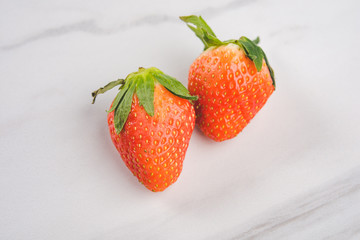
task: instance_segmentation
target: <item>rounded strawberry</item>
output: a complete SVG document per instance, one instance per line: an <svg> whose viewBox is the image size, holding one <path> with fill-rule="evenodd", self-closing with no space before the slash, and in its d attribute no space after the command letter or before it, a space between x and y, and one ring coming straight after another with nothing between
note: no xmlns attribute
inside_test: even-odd
<svg viewBox="0 0 360 240"><path fill-rule="evenodd" d="M189 100L196 100L197 98L190 95L187 89L179 82L175 79L165 74L156 68L140 68L138 72L135 72L128 75L125 80L121 79L110 83L104 87L92 93L94 100L98 94L103 93L117 85L121 85L120 90L113 102L108 114L108 122L111 138L126 165L130 170L138 179L142 183L149 189L156 192L161 191L165 189L177 180L182 170L184 157L195 125L195 113L194 108Z"/></svg>
<svg viewBox="0 0 360 240"><path fill-rule="evenodd" d="M204 44L205 48L203 53L196 59L190 67L188 88L192 95L196 95L200 98L195 104L195 109L197 118L196 123L205 135L216 141L223 141L235 137L250 121L264 105L269 97L275 89L275 84L274 73L263 50L258 46L259 38L253 41L245 37L236 40L220 41L201 16L193 16L179 17L191 28Z"/></svg>

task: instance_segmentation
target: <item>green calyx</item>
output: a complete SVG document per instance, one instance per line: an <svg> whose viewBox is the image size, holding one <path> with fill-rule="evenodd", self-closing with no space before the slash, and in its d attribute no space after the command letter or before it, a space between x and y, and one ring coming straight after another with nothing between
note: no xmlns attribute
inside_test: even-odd
<svg viewBox="0 0 360 240"><path fill-rule="evenodd" d="M238 45L242 49L243 49L247 57L249 57L254 63L257 71L261 71L262 65L264 59L269 70L273 85L275 88L275 79L274 72L270 65L268 60L264 52L258 45L260 41L259 37L252 41L246 37L242 36L241 38L236 40L232 40L222 41L217 38L215 34L205 21L201 16L189 15L191 16L183 16L179 18L185 22L188 26L203 43L204 45L204 50L205 50L211 47L216 47L224 45L231 43Z"/></svg>
<svg viewBox="0 0 360 240"><path fill-rule="evenodd" d="M119 91L114 100L112 106L108 112L114 111L114 122L116 133L119 134L124 126L126 122L131 109L133 95L136 93L139 100L139 103L150 116L154 116L154 89L156 84L161 84L168 90L175 95L188 100L197 100L197 96L191 96L189 92L179 81L172 77L165 74L158 69L153 67L145 69L140 67L138 71L130 74L125 79L120 79L112 82L97 90L92 93L93 103L94 103L97 95L105 92L121 84Z"/></svg>

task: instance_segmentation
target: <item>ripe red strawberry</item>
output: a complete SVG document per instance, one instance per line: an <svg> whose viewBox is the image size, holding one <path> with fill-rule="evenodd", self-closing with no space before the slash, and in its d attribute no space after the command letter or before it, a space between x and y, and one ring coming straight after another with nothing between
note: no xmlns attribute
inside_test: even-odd
<svg viewBox="0 0 360 240"><path fill-rule="evenodd" d="M194 128L195 122L195 113L194 108L189 100L196 100L197 98L190 95L187 89L178 81L155 68L140 68L139 71L129 74L125 80L121 79L110 83L103 88L93 92L94 102L97 95L121 84L120 90L113 102L108 114L108 122L111 138L126 165L138 179L142 183L149 189L153 191L162 191L176 181L182 170L183 162L190 138Z"/></svg>
<svg viewBox="0 0 360 240"><path fill-rule="evenodd" d="M184 17L180 17L195 33L197 37L201 39L205 46L204 52L194 61L190 68L189 75L189 90L191 95L196 95L200 98L195 104L195 109L197 118L196 122L205 135L216 141L223 141L235 137L250 121L264 105L269 97L275 89L274 73L263 50L258 46L259 38L253 41L245 37L236 40L220 41L215 35L211 29L201 17L193 16L188 16Z"/></svg>

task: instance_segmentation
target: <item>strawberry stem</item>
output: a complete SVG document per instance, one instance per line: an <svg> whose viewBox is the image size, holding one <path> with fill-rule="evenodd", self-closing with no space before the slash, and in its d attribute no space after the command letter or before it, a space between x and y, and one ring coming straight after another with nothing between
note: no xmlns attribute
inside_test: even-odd
<svg viewBox="0 0 360 240"><path fill-rule="evenodd" d="M92 91L92 95L93 99L92 104L94 104L97 96L98 94L102 94L118 85L124 85L125 81L124 79L119 79L114 81L113 81L104 86L105 87L100 88L97 90L93 92Z"/></svg>
<svg viewBox="0 0 360 240"><path fill-rule="evenodd" d="M203 43L204 45L204 50L205 50L212 46L217 46L224 45L224 43L218 39L213 31L201 16L189 15L191 16L181 16L180 19L186 23L187 23L187 25Z"/></svg>
<svg viewBox="0 0 360 240"><path fill-rule="evenodd" d="M260 39L258 36L256 39L252 40L253 43L257 45L259 44L260 40Z"/></svg>
<svg viewBox="0 0 360 240"><path fill-rule="evenodd" d="M136 94L139 101L139 105L143 107L146 112L150 117L154 116L154 90L156 84L161 84L169 91L176 96L190 101L194 101L198 99L197 96L192 96L187 89L183 86L181 82L170 76L165 74L155 67L147 68L140 67L138 71L131 73L125 79L119 79L108 84L92 93L93 103L94 103L97 95L104 93L118 85L121 85L109 111L106 111L109 113L114 111L114 121L115 131L118 135L123 128L126 122L132 106L133 95Z"/></svg>
<svg viewBox="0 0 360 240"><path fill-rule="evenodd" d="M262 68L263 60L265 61L270 73L270 74L274 88L275 88L275 79L274 72L270 65L268 60L264 52L258 45L260 38L258 37L252 41L246 37L243 36L239 39L235 40L233 39L225 41L222 41L217 38L215 34L209 26L201 16L189 15L191 16L182 16L179 18L187 24L187 25L204 44L204 50L205 50L211 47L217 47L222 45L226 45L232 43L237 45L244 50L245 54L253 61L258 72L260 72Z"/></svg>

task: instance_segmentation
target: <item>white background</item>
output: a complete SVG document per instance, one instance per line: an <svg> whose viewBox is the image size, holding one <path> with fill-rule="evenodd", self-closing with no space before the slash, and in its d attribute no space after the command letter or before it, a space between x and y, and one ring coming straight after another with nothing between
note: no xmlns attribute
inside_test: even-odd
<svg viewBox="0 0 360 240"><path fill-rule="evenodd" d="M359 239L360 205L360 103L359 99L360 35L359 1L266 1L262 0L218 1L209 0L195 1L69 1L14 1L0 1L0 239L262 239ZM198 128L194 131L179 180L164 192L154 193L149 191L127 170L109 137L105 113L116 93L116 89L98 97L96 104L91 106L91 92L113 80L124 77L138 68L154 66L175 77L186 86L189 65L202 51L202 44L177 16L201 13L221 40L246 36L250 38L261 37L261 45L267 54L276 75L277 89L264 107L237 138L220 143L213 142L202 135Z"/></svg>

